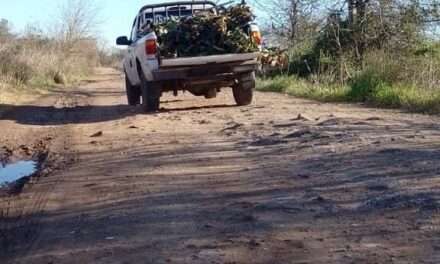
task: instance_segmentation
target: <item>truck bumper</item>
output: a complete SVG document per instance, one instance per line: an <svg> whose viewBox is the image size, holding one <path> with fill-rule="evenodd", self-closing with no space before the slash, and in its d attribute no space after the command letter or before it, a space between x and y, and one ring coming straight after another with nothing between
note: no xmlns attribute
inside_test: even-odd
<svg viewBox="0 0 440 264"><path fill-rule="evenodd" d="M183 81L200 81L205 79L214 81L220 79L232 79L236 76L240 74L257 70L258 66L258 63L256 59L247 61L223 63L216 63L200 65L195 65L187 67L179 67L161 68L152 72L154 81L182 80Z"/></svg>

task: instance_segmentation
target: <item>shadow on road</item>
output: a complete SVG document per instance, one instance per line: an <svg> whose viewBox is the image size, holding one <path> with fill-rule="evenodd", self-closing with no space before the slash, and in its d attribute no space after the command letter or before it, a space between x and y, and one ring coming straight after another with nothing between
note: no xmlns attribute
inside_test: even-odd
<svg viewBox="0 0 440 264"><path fill-rule="evenodd" d="M207 109L216 109L233 108L238 106L234 105L221 104L219 105L214 105L196 106L192 107L170 108L167 107L161 108L160 112L180 112L191 111Z"/></svg>
<svg viewBox="0 0 440 264"><path fill-rule="evenodd" d="M45 126L54 125L80 124L102 122L122 119L126 117L138 114L145 114L143 111L141 106L134 107L126 105L94 105L67 107L42 106L30 105L14 105L0 104L0 120L9 120L14 121L20 124ZM169 112L179 112L190 111L206 109L230 108L236 105L232 105L220 104L222 105L211 105L192 107L176 107L164 105L159 112L146 114L152 115ZM162 102L166 104L170 102Z"/></svg>
<svg viewBox="0 0 440 264"><path fill-rule="evenodd" d="M53 106L43 106L23 105L19 106L11 105L0 105L0 111L6 109L5 113L0 118L0 120L7 120L16 121L17 123L31 125L39 125L43 126L48 125L60 125L86 123L90 123L107 121L120 119L139 112L138 109L123 105L99 106L81 106L57 108Z"/></svg>

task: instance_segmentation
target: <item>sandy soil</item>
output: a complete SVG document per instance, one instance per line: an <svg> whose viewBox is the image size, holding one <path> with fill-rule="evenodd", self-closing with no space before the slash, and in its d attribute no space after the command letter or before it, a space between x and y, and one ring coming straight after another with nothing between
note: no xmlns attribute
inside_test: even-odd
<svg viewBox="0 0 440 264"><path fill-rule="evenodd" d="M0 156L17 157L25 155L40 158L42 163L40 172L27 183L20 194L0 197L0 258L2 263L440 263L440 118L346 104L323 104L273 93L257 93L254 103L247 107L236 107L228 89L211 101L186 94L178 97L163 96L161 112L145 115L140 108L126 106L122 75L112 70L100 68L95 76L76 89L59 91L27 105L0 105L0 109L7 109L0 117Z"/></svg>

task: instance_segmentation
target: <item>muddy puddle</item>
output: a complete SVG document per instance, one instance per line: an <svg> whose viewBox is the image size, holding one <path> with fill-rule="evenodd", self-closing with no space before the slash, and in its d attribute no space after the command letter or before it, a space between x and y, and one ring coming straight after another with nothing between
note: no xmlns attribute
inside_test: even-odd
<svg viewBox="0 0 440 264"><path fill-rule="evenodd" d="M3 188L15 183L16 182L33 174L37 171L38 164L36 161L28 160L23 160L21 161L15 162L11 164L0 165L0 188Z"/></svg>

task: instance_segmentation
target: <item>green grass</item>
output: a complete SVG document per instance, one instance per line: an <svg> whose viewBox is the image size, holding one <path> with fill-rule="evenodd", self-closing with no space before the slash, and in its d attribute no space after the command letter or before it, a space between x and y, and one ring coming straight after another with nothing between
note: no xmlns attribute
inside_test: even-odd
<svg viewBox="0 0 440 264"><path fill-rule="evenodd" d="M259 79L257 82L257 90L261 91L285 93L290 95L323 101L347 101L346 95L347 97L348 87L333 85L322 85L314 84L304 80L291 76L279 76L269 79Z"/></svg>
<svg viewBox="0 0 440 264"><path fill-rule="evenodd" d="M399 84L392 84L381 79L381 77L368 72L355 77L349 84L344 86L338 85L314 84L306 80L298 78L294 76L279 76L267 79L259 79L257 83L257 90L261 91L285 93L294 96L326 102L364 102L372 106L387 108L399 108L414 112L426 113L433 114L440 113L440 91L419 88L411 85Z"/></svg>
<svg viewBox="0 0 440 264"><path fill-rule="evenodd" d="M394 85L384 85L377 88L368 99L368 102L375 106L390 108L401 108L412 112L416 112L432 114L436 114L440 113L440 91L431 91L410 86L396 84Z"/></svg>

